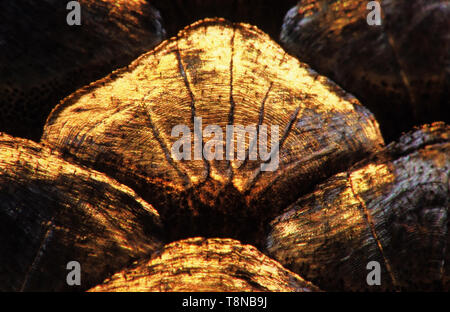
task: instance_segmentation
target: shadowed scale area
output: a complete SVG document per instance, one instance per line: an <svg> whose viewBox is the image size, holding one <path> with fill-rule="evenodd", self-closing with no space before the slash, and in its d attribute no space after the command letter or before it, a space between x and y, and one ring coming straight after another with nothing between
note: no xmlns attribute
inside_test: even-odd
<svg viewBox="0 0 450 312"><path fill-rule="evenodd" d="M380 125L383 136L387 142L397 139L400 135L415 126L436 121L450 122L450 114L444 112L448 109L450 102L450 22L450 2L446 0L387 0L373 1L380 6L377 12L372 5L368 7L369 1L355 0L301 0L285 16L280 36L280 40L287 51L307 63L321 74L325 75L356 96L362 104L372 111ZM377 13L380 18L380 25L369 25L368 21Z"/></svg>
<svg viewBox="0 0 450 312"><path fill-rule="evenodd" d="M275 2L271 0L173 0L169 1L165 0L150 0L151 4L160 11L168 37L176 36L179 30L188 25L202 19L219 17L224 18L233 22L242 22L256 25L273 39L277 41L279 36L284 16L289 9L296 4L297 0L278 0Z"/></svg>
<svg viewBox="0 0 450 312"><path fill-rule="evenodd" d="M159 12L145 0L79 0L81 25L68 26L67 17L71 11L66 8L70 1L54 0L28 0L26 1L0 1L0 130L13 135L38 141L42 133L43 126L50 111L65 97L79 88L108 74L113 70L124 66L165 39L165 32Z"/></svg>

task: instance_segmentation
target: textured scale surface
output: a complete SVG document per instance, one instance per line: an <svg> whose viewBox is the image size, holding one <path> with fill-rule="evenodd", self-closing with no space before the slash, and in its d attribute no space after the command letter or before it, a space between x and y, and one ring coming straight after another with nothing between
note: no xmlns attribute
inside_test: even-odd
<svg viewBox="0 0 450 312"><path fill-rule="evenodd" d="M249 245L243 245L238 241L230 239L198 238L191 238L166 245L163 249L148 260L140 261L129 268L112 276L103 283L89 290L95 292L128 291L170 291L183 292L202 291L247 292L251 291L302 292L319 291L319 289L295 274L283 268L280 264L264 255L254 247Z"/></svg>
<svg viewBox="0 0 450 312"><path fill-rule="evenodd" d="M450 2L446 0L387 0L377 1L380 5L381 25L368 25L367 15L372 11L366 8L369 1L357 0L302 0L286 14L280 37L281 42L288 52L295 55L320 73L330 78L359 99L361 103L372 111L380 125L384 137L387 142L397 139L401 134L420 124L438 121L450 122L450 114L444 114L450 103L450 35Z"/></svg>
<svg viewBox="0 0 450 312"><path fill-rule="evenodd" d="M267 248L270 255L297 273L321 287L326 287L330 290L448 290L450 277L449 262L449 215L450 200L449 196L450 176L450 127L442 123L430 125L404 135L396 142L391 143L386 149L363 161L347 171L336 175L316 187L315 191L301 198L271 223L271 232L267 239ZM369 286L366 282L367 271L366 266L370 261L378 261L381 265L381 286Z"/></svg>
<svg viewBox="0 0 450 312"><path fill-rule="evenodd" d="M108 276L137 258L150 254L162 246L162 227L158 212L129 188L99 172L66 162L48 149L32 141L15 138L0 132L0 291L66 291L72 289L66 282L67 270L66 265L71 261L78 261L82 266L82 286L75 289L82 290L101 282Z"/></svg>
<svg viewBox="0 0 450 312"><path fill-rule="evenodd" d="M163 43L128 66L74 93L54 109L46 123L42 143L60 151L63 157L106 173L134 189L157 209L176 237L221 235L242 239L247 242L256 242L265 219L291 202L317 182L347 167L356 161L380 149L384 144L376 122L370 112L360 105L358 101L327 79L286 53L266 35L254 27L244 24L233 24L221 19L208 19L189 26L175 37ZM232 160L200 160L176 161L171 154L171 145L180 138L171 136L172 127L182 123L191 129L191 142L194 142L193 119L200 116L204 125L219 125L224 133L223 144L225 145L225 125L256 125L279 126L279 165L276 171L260 171L261 159L244 161ZM249 219L255 228L248 228ZM245 151L250 147L246 139Z"/></svg>

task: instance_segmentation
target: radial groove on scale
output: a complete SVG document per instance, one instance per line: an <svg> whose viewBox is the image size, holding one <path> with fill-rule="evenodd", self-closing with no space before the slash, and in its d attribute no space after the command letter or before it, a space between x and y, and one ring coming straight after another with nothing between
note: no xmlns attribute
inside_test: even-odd
<svg viewBox="0 0 450 312"><path fill-rule="evenodd" d="M346 172L337 174L316 187L315 191L299 199L271 223L271 231L267 239L268 254L293 271L326 290L450 290L450 262L449 216L450 198L449 193L450 171L450 127L441 122L422 127L404 135L396 142L391 143L382 151L357 164ZM381 286L371 286L366 282L369 271L365 266L372 261L377 261L381 266Z"/></svg>
<svg viewBox="0 0 450 312"><path fill-rule="evenodd" d="M150 254L162 246L162 228L158 212L129 188L99 172L68 163L53 152L34 142L0 133L0 291L42 291L85 290L99 283L110 275L136 259ZM71 271L67 269L68 262L77 261L81 267L81 286L69 286L65 279Z"/></svg>
<svg viewBox="0 0 450 312"><path fill-rule="evenodd" d="M231 239L203 238L197 237L174 242L167 245L148 260L136 262L132 267L115 274L102 283L88 291L95 292L106 292L117 291L127 292L131 291L192 292L252 292L256 291L291 292L301 292L320 291L317 287L306 281L296 274L285 269L280 264L261 253L255 247L248 245L243 245L238 241Z"/></svg>
<svg viewBox="0 0 450 312"><path fill-rule="evenodd" d="M158 209L174 239L192 236L216 236L237 238L245 242L260 243L265 220L307 191L316 183L335 173L345 169L358 160L379 150L384 144L375 119L356 99L288 54L265 34L255 27L244 24L233 24L222 19L206 19L187 27L175 37L164 42L126 67L72 94L53 110L46 123L42 143L60 151L66 158L106 173L130 187ZM266 140L259 140L256 160L249 156L250 138L239 148L237 144L245 139L245 134L240 132L230 140L226 139L226 126L230 123L236 126L267 125ZM186 137L191 143L190 160L176 160L170 149L181 136L172 136L172 131L176 125L184 125L191 131ZM211 150L212 142L222 146L222 159L195 158L195 143ZM201 118L202 125L196 127L205 131L208 125L218 127L223 136L194 133L197 118ZM232 159L226 159L225 153L227 141L235 147ZM266 161L261 160L261 146L265 146L273 157ZM273 163L273 171L263 171L260 165ZM280 147L271 149L272 135ZM238 161L236 152L242 152L242 158ZM279 133L274 132L275 127L279 127Z"/></svg>

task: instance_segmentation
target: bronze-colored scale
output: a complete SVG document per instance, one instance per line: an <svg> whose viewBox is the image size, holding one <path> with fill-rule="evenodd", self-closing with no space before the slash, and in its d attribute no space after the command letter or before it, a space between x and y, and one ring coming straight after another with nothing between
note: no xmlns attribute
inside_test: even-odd
<svg viewBox="0 0 450 312"><path fill-rule="evenodd" d="M104 172L134 189L158 210L170 231L171 239L200 235L238 238L248 243L260 244L265 220L285 207L319 181L382 147L383 141L376 122L371 115L356 99L285 52L266 35L254 27L243 24L232 24L220 19L211 19L193 24L149 53L143 55L126 68L119 70L71 95L53 110L45 126L42 143L60 151L65 158ZM200 116L204 125L219 125L225 134L226 125L267 125L269 129L275 125L279 127L279 165L276 171L261 171L261 159L244 161L234 160L192 160L176 161L171 154L171 147L179 137L171 137L172 128L181 124L194 130L193 119ZM245 146L246 152L250 146L247 139Z"/></svg>
<svg viewBox="0 0 450 312"><path fill-rule="evenodd" d="M325 285L331 290L346 289L356 291L375 289L366 282L368 271L366 265L371 261L377 261L381 266L381 284L376 289L387 291L448 289L450 272L449 264L448 211L450 204L449 190L450 172L450 127L442 123L435 123L404 135L381 152L318 185L314 191L300 198L281 215L271 222L271 232L267 239L267 249L270 255L295 272L320 286Z"/></svg>
<svg viewBox="0 0 450 312"><path fill-rule="evenodd" d="M288 292L319 291L319 289L296 274L289 271L272 259L266 256L254 247L250 245L243 245L238 241L232 239L204 238L190 238L188 239L174 242L167 245L156 255L150 259L145 259L135 263L131 267L111 276L104 283L88 290L92 292L134 291L165 291L188 292L193 290L203 292L216 292L220 291L231 292L246 292L263 291Z"/></svg>
<svg viewBox="0 0 450 312"><path fill-rule="evenodd" d="M88 168L78 166L64 160L56 153L32 141L0 134L0 244L2 248L0 255L0 291L44 291L81 290L97 284L136 258L144 257L162 247L164 237L159 213L132 190L104 174ZM66 267L70 261L77 261L82 266L81 274L82 286L69 286L66 281L68 271Z"/></svg>

